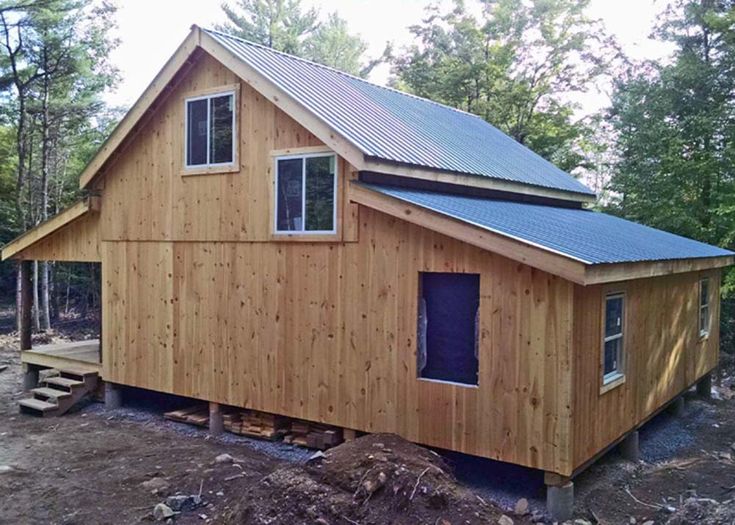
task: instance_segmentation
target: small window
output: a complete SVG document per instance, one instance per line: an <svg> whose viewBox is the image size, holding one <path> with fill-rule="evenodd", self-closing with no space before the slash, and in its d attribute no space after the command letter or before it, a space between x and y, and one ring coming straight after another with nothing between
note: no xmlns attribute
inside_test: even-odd
<svg viewBox="0 0 735 525"><path fill-rule="evenodd" d="M198 167L219 166L233 163L235 156L235 128L234 93L223 93L213 95L187 99L186 104L186 168Z"/></svg>
<svg viewBox="0 0 735 525"><path fill-rule="evenodd" d="M336 156L318 155L291 157L281 157L276 159L276 199L275 228L277 233L327 234L336 233Z"/></svg>
<svg viewBox="0 0 735 525"><path fill-rule="evenodd" d="M709 279L706 278L699 281L699 333L701 337L705 337L709 334L710 326L710 316L709 293Z"/></svg>
<svg viewBox="0 0 735 525"><path fill-rule="evenodd" d="M418 339L417 365L419 378L436 380L469 385L478 385L479 282L481 277L477 274L421 272L419 278Z"/></svg>
<svg viewBox="0 0 735 525"><path fill-rule="evenodd" d="M624 295L620 294L611 294L606 296L605 305L605 309L603 363L603 384L608 384L620 378L624 375L623 369L624 329Z"/></svg>

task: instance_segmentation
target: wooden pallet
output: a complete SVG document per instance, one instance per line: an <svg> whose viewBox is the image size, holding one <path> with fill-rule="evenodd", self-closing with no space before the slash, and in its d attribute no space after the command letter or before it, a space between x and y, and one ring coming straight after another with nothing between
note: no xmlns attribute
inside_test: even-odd
<svg viewBox="0 0 735 525"><path fill-rule="evenodd" d="M343 436L342 429L323 424L294 420L291 424L291 431L284 436L284 442L321 450L327 449L337 445L343 442Z"/></svg>
<svg viewBox="0 0 735 525"><path fill-rule="evenodd" d="M321 450L335 446L343 442L343 434L342 429L328 425L292 419L286 417L258 411L228 407L222 407L223 426L225 430L235 434L274 441L282 438L284 442ZM206 427L209 423L209 415L207 406L197 405L191 407L165 413L164 418L171 420Z"/></svg>

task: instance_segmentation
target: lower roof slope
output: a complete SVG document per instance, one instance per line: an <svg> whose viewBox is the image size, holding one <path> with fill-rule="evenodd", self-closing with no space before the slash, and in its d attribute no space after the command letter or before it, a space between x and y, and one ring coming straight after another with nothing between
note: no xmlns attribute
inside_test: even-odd
<svg viewBox="0 0 735 525"><path fill-rule="evenodd" d="M271 81L355 146L368 158L450 172L480 176L587 196L595 195L590 189L570 175L500 131L478 116L396 90L377 85L325 66L302 59L217 31L201 29L237 57Z"/></svg>
<svg viewBox="0 0 735 525"><path fill-rule="evenodd" d="M553 252L589 265L663 261L704 258L728 257L735 254L731 251L642 225L603 213L577 208L567 208L467 196L430 191L362 183L358 185L380 193L501 235Z"/></svg>

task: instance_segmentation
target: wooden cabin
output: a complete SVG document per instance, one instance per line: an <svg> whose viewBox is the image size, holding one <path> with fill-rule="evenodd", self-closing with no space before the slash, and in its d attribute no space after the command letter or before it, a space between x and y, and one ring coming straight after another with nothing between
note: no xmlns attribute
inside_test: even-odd
<svg viewBox="0 0 735 525"><path fill-rule="evenodd" d="M594 458L627 435L688 388L705 379L718 362L721 269L732 263L734 253L587 209L596 196L587 187L477 117L236 38L195 27L82 173L80 183L88 198L5 246L2 259L95 261L101 263L102 286L101 377L109 385L125 385L334 425L355 431L396 433L411 441L543 470L549 483L564 484Z"/></svg>

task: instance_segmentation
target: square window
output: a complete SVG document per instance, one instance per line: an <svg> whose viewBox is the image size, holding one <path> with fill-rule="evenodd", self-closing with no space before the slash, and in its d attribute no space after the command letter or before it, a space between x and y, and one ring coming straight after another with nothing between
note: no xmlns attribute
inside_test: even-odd
<svg viewBox="0 0 735 525"><path fill-rule="evenodd" d="M276 159L276 233L336 233L336 159L334 155L310 155L295 157L284 157Z"/></svg>
<svg viewBox="0 0 735 525"><path fill-rule="evenodd" d="M234 93L226 93L200 97L186 100L186 124L185 128L186 136L185 140L186 148L186 168L233 164L235 156L235 128Z"/></svg>
<svg viewBox="0 0 735 525"><path fill-rule="evenodd" d="M480 276L476 274L421 272L419 276L418 341L417 363L418 377L469 385L478 385L479 288Z"/></svg>

